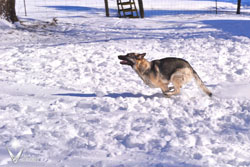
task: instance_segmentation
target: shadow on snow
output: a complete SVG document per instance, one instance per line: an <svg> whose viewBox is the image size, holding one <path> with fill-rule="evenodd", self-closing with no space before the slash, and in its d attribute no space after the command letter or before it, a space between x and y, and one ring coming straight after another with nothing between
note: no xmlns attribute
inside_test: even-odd
<svg viewBox="0 0 250 167"><path fill-rule="evenodd" d="M94 13L98 13L103 12L104 14L105 10L104 8L86 7L84 6L42 6L48 8L52 8L56 10L60 10L74 12L82 12L82 11ZM110 9L110 12L116 12L118 11L114 9Z"/></svg>
<svg viewBox="0 0 250 167"><path fill-rule="evenodd" d="M210 9L204 10L167 10L150 9L146 9L144 10L145 14L145 17L150 17L168 15L185 14L202 14L211 13L215 13L215 7ZM105 9L103 8L88 7L82 6L44 6L42 7L51 8L56 10L60 10L74 12L86 12L97 13L101 13L101 12L105 13ZM118 12L116 8L110 8L109 10L114 16L118 16ZM117 13L117 15L114 14Z"/></svg>
<svg viewBox="0 0 250 167"><path fill-rule="evenodd" d="M106 95L100 96L96 95L98 94L92 93L87 94L81 93L72 93L52 94L55 96L62 96L79 97L87 98L92 97L102 97L119 98L119 97L126 98L138 98L142 97L147 98L162 97L164 96L160 93L158 93L151 95L145 95L138 93L140 94L135 94L126 92L124 93L111 93Z"/></svg>
<svg viewBox="0 0 250 167"><path fill-rule="evenodd" d="M233 36L242 36L249 37L250 39L250 30L249 32L250 26L250 20L205 20L201 22L211 27L217 29L230 34Z"/></svg>

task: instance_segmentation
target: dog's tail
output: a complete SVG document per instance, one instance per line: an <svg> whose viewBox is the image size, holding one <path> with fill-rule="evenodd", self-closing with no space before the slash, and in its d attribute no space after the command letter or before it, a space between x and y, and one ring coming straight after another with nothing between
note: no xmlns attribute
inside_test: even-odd
<svg viewBox="0 0 250 167"><path fill-rule="evenodd" d="M210 97L212 96L212 94L205 85L198 75L194 69L193 71L193 75L198 86Z"/></svg>

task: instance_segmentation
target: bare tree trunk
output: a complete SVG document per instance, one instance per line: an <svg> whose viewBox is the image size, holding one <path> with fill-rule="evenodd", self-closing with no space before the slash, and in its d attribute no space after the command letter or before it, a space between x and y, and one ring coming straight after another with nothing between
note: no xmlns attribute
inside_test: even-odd
<svg viewBox="0 0 250 167"><path fill-rule="evenodd" d="M6 19L8 21L13 23L18 21L18 19L16 15L15 6L15 0L0 0L0 18Z"/></svg>

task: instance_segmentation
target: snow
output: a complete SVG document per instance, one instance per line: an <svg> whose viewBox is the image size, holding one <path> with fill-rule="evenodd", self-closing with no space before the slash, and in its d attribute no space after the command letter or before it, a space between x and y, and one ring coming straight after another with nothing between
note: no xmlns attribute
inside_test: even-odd
<svg viewBox="0 0 250 167"><path fill-rule="evenodd" d="M144 19L120 19L116 17L105 17L104 11L97 1L85 2L77 1L78 8L68 8L69 2L65 5L66 1L45 1L29 1L28 8L28 17L21 16L24 25L19 24L13 25L0 19L0 113L0 166L91 166L95 167L114 166L132 166L211 167L217 166L230 167L240 166L245 167L250 166L250 128L250 68L249 64L250 38L249 30L250 24L248 15L222 14L217 15L203 12L165 15L149 15ZM194 81L184 86L180 95L165 99L160 90L147 87L130 67L120 65L117 56L130 52L147 53L146 58L150 60L166 57L178 57L187 59L214 95L211 99L197 87ZM20 161L16 164L12 163L6 147L10 149L15 156L23 147L24 151ZM234 5L224 1L224 6L230 8ZM148 6L145 0L145 9L151 9L152 0ZM55 15L58 20L56 25L51 24ZM18 5L23 5L21 0ZM154 3L159 4L160 0Z"/></svg>

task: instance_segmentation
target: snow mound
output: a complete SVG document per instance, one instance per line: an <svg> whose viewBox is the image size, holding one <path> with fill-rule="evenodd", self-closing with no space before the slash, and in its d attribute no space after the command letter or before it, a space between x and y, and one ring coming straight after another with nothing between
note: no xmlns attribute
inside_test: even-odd
<svg viewBox="0 0 250 167"><path fill-rule="evenodd" d="M84 1L78 0L81 11L76 11L76 7L64 7L66 1L59 0L45 1L31 0L28 11L32 11L33 23L40 23L41 13L34 11L38 8L49 16L52 16L52 12L58 14L58 23L54 26L45 26L41 24L15 28L14 25L0 19L0 165L29 167L33 166L84 167L102 167L106 166L123 167L159 167L163 166L180 167L223 167L250 166L250 91L249 79L250 75L250 60L249 55L250 45L248 16L236 15L185 14L179 15L158 15L141 19L121 19L114 17L104 18L104 11L89 10L84 7ZM121 66L116 56L130 52L148 53L145 58L152 60L167 57L177 57L187 59L215 97L209 98L193 81L182 88L181 94L168 98L163 97L160 89L154 89L147 87L133 70L128 66ZM24 151L18 164L13 164L6 148L7 147L16 155L23 147ZM232 28L235 22L243 33L236 33ZM88 1L101 5L99 0Z"/></svg>
<svg viewBox="0 0 250 167"><path fill-rule="evenodd" d="M250 81L248 82L244 81L242 82L237 82L225 83L219 84L217 89L216 91L216 95L217 95L221 98L243 98L250 99Z"/></svg>
<svg viewBox="0 0 250 167"><path fill-rule="evenodd" d="M4 30L8 29L12 29L16 27L16 25L9 22L5 20L1 19L0 20L0 29Z"/></svg>

